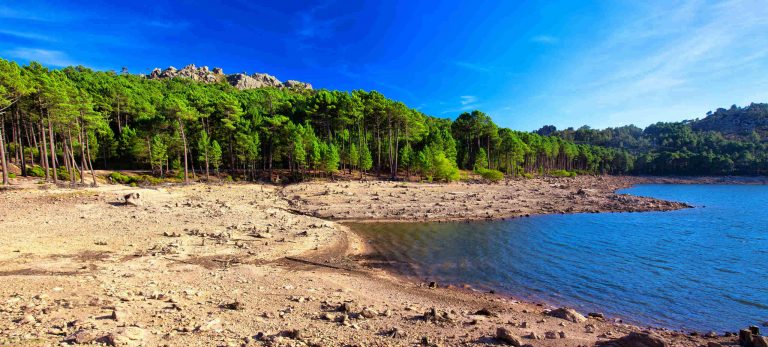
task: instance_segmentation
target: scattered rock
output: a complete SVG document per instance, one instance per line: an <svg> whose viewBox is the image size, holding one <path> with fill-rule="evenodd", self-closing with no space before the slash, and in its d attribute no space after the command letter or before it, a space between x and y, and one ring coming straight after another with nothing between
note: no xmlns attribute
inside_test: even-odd
<svg viewBox="0 0 768 347"><path fill-rule="evenodd" d="M601 313L592 312L587 314L588 317L593 318L600 320L604 320L605 318L604 314L602 313Z"/></svg>
<svg viewBox="0 0 768 347"><path fill-rule="evenodd" d="M246 307L245 306L242 302L236 301L234 301L234 302L222 304L220 306L221 308L229 310L242 310Z"/></svg>
<svg viewBox="0 0 768 347"><path fill-rule="evenodd" d="M609 342L613 345L617 345L621 347L669 347L670 343L665 339L657 334L653 333L645 333L633 332L621 338Z"/></svg>
<svg viewBox="0 0 768 347"><path fill-rule="evenodd" d="M80 329L64 338L63 342L69 343L80 344L88 344L98 339L103 337L103 334L99 334L98 332L93 330Z"/></svg>
<svg viewBox="0 0 768 347"><path fill-rule="evenodd" d="M114 346L126 346L130 347L135 346L141 346L146 345L146 341L148 335L147 331L138 327L132 326L130 327L120 328L107 335L105 339L107 344Z"/></svg>
<svg viewBox="0 0 768 347"><path fill-rule="evenodd" d="M423 314L423 319L434 323L443 322L454 322L454 317L449 313L444 311L440 311L433 307L429 310Z"/></svg>
<svg viewBox="0 0 768 347"><path fill-rule="evenodd" d="M196 330L199 331L203 332L212 330L220 327L221 325L221 318L217 318L197 327Z"/></svg>
<svg viewBox="0 0 768 347"><path fill-rule="evenodd" d="M495 338L501 342L506 343L504 344L511 345L517 347L521 347L522 344L520 338L512 333L511 331L503 327L497 328Z"/></svg>
<svg viewBox="0 0 768 347"><path fill-rule="evenodd" d="M486 316L490 317L494 316L492 317L498 316L492 312L488 309L487 308L483 308L473 313L476 315Z"/></svg>
<svg viewBox="0 0 768 347"><path fill-rule="evenodd" d="M753 337L752 331L748 329L743 329L739 331L739 345L743 347L752 347L752 343Z"/></svg>
<svg viewBox="0 0 768 347"><path fill-rule="evenodd" d="M365 318L370 319L375 317L378 316L378 312L372 309L368 308L364 308L360 313L361 316Z"/></svg>
<svg viewBox="0 0 768 347"><path fill-rule="evenodd" d="M394 327L390 329L384 334L386 335L393 338L400 338L405 337L405 333L398 327Z"/></svg>
<svg viewBox="0 0 768 347"><path fill-rule="evenodd" d="M136 192L132 193L130 193L124 196L124 204L126 205L137 206L141 206L142 202L140 193Z"/></svg>
<svg viewBox="0 0 768 347"><path fill-rule="evenodd" d="M570 308L559 308L549 312L548 315L554 317L564 319L576 323L580 323L586 321L587 319L576 311Z"/></svg>
<svg viewBox="0 0 768 347"><path fill-rule="evenodd" d="M121 308L115 308L117 309L113 310L110 316L113 319L118 322L126 322L128 318L129 314L128 313L125 309Z"/></svg>
<svg viewBox="0 0 768 347"><path fill-rule="evenodd" d="M349 313L354 312L357 310L357 305L351 302L346 302L342 304L337 308L337 311L341 312L345 312Z"/></svg>

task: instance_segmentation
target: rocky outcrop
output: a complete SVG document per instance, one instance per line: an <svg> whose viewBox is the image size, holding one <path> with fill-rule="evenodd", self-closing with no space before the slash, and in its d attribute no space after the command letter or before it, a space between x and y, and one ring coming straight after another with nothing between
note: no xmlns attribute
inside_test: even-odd
<svg viewBox="0 0 768 347"><path fill-rule="evenodd" d="M284 81L283 86L287 88L299 89L303 89L312 90L313 88L311 84L294 80L289 80L285 82Z"/></svg>
<svg viewBox="0 0 768 347"><path fill-rule="evenodd" d="M264 73L257 73L250 75L242 73L226 75L221 68L213 68L211 71L207 66L197 67L192 63L179 70L172 66L162 70L158 68L153 69L147 77L151 79L186 78L192 79L199 82L209 83L226 82L240 90L270 87L277 88L286 88L302 90L312 90L312 85L308 83L294 80L289 80L284 83L279 80L274 76Z"/></svg>

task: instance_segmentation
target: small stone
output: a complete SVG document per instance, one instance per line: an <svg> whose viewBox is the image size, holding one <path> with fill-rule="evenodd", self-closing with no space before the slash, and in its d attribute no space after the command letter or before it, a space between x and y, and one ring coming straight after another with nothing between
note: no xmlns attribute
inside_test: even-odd
<svg viewBox="0 0 768 347"><path fill-rule="evenodd" d="M125 310L121 308L115 308L117 309L113 310L110 317L113 319L118 322L126 322L128 317L128 312Z"/></svg>
<svg viewBox="0 0 768 347"><path fill-rule="evenodd" d="M207 331L212 330L221 326L221 318L217 318L197 327L196 330L199 331Z"/></svg>
<svg viewBox="0 0 768 347"><path fill-rule="evenodd" d="M372 309L366 308L364 308L360 313L361 316L365 318L370 319L376 317L378 314L378 312Z"/></svg>
<svg viewBox="0 0 768 347"><path fill-rule="evenodd" d="M21 318L19 322L23 324L33 324L37 321L35 317L34 316L30 314L26 314Z"/></svg>
<svg viewBox="0 0 768 347"><path fill-rule="evenodd" d="M127 346L131 347L138 346L142 346L146 344L147 335L148 335L147 331L138 327L133 326L131 327L121 328L107 335L106 340L107 344L114 346Z"/></svg>
<svg viewBox="0 0 768 347"><path fill-rule="evenodd" d="M87 344L92 342L102 336L95 331L91 330L80 329L64 338L63 342L79 344Z"/></svg>
<svg viewBox="0 0 768 347"><path fill-rule="evenodd" d="M505 343L505 344L517 347L521 347L522 344L519 337L515 335L509 330L503 327L498 327L496 333L495 338L501 342Z"/></svg>
<svg viewBox="0 0 768 347"><path fill-rule="evenodd" d="M405 336L404 332L398 327L394 327L392 328L386 332L386 336L387 335L393 338L400 338Z"/></svg>
<svg viewBox="0 0 768 347"><path fill-rule="evenodd" d="M558 337L558 335L553 331L546 331L544 335L546 339L557 339Z"/></svg>

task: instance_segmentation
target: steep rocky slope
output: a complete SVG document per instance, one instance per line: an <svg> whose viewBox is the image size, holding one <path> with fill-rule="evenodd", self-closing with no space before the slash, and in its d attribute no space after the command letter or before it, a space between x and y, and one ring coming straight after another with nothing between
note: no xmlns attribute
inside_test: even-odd
<svg viewBox="0 0 768 347"><path fill-rule="evenodd" d="M207 66L197 67L193 64L190 64L181 69L177 69L171 66L163 70L156 68L147 76L151 79L162 79L178 77L192 79L196 81L208 83L226 82L240 90L269 87L301 89L312 89L312 85L308 83L294 80L289 80L283 83L274 76L263 73L257 73L250 75L242 73L226 75L221 68L213 68L211 71Z"/></svg>

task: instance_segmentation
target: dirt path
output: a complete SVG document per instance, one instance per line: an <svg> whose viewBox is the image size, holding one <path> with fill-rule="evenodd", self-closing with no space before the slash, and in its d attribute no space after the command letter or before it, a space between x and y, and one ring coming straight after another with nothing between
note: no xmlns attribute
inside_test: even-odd
<svg viewBox="0 0 768 347"><path fill-rule="evenodd" d="M349 208L353 216L366 217L362 203L340 201L345 192L355 195L348 199L367 199L377 192L386 204L373 206L374 215L392 219L393 214L377 213L378 209L400 210L387 200L389 191L417 199L415 184L402 188L393 183L346 183L292 185L282 190L272 186L248 184L174 186L151 189L109 185L77 190L29 187L0 191L0 345L41 346L69 343L101 343L125 346L411 346L415 345L472 346L500 344L494 337L500 326L532 346L581 346L614 339L641 329L596 318L572 318L578 322L547 316L547 308L495 295L451 288L430 288L427 284L411 283L360 264L356 257L363 249L361 241L341 224L294 212L298 210L327 217ZM433 204L449 190L457 192L457 200L443 199L452 204L462 199L472 206L483 206L469 199L475 193L481 199L523 188L516 186L456 185L449 186L425 185L422 206ZM545 194L530 199L532 206L545 206L548 191L568 191L556 198L568 200L577 191L579 201L593 201L605 188L590 188L587 181L577 187L543 189L557 182L536 182L529 190ZM679 346L706 345L704 338L656 331ZM140 206L124 206L121 197L133 192L140 193ZM454 210L434 212L433 219L458 217ZM464 219L483 215L470 209ZM329 204L314 208L311 201L320 201ZM522 207L501 207L507 213ZM598 189L586 191L581 198L578 189ZM321 199L317 192L331 191ZM517 201L511 196L505 204Z"/></svg>

